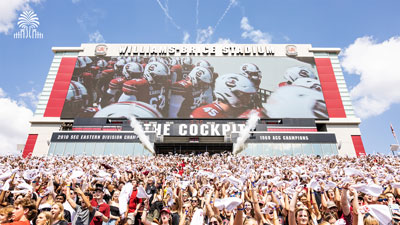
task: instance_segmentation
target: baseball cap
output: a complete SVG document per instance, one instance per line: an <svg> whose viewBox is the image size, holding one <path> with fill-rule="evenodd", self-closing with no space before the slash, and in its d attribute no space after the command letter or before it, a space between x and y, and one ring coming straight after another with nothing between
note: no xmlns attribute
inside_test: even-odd
<svg viewBox="0 0 400 225"><path fill-rule="evenodd" d="M328 209L336 207L337 209L337 205L332 201L328 201L327 203L327 207Z"/></svg>
<svg viewBox="0 0 400 225"><path fill-rule="evenodd" d="M165 212L169 214L171 214L170 210L168 208L164 208L159 212L161 213Z"/></svg>

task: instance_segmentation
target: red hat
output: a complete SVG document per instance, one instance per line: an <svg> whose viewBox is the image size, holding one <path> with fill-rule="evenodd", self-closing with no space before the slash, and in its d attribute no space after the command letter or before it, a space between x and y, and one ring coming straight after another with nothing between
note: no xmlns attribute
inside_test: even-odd
<svg viewBox="0 0 400 225"><path fill-rule="evenodd" d="M168 208L164 208L160 211L160 215L162 212L165 212L169 214L171 214L170 210Z"/></svg>

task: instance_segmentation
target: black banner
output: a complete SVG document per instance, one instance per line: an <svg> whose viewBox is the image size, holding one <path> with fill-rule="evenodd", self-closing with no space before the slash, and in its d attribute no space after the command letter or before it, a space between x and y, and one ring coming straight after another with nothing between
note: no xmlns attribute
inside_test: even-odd
<svg viewBox="0 0 400 225"><path fill-rule="evenodd" d="M324 133L271 133L253 133L246 142L249 143L333 143L331 144L337 143L335 135L336 134ZM234 133L232 136L232 142L236 143L239 134Z"/></svg>
<svg viewBox="0 0 400 225"><path fill-rule="evenodd" d="M51 142L116 142L123 143L136 142L140 142L139 138L132 132L112 132L114 133L106 132L57 132L52 134ZM253 133L246 142L251 143L336 143L336 138L334 134L324 133L257 133ZM238 133L232 133L232 142L235 143L239 135ZM155 142L155 134L149 134L150 142Z"/></svg>

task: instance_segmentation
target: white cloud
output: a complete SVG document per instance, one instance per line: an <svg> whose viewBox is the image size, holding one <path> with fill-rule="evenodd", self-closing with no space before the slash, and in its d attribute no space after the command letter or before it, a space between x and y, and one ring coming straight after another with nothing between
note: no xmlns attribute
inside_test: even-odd
<svg viewBox="0 0 400 225"><path fill-rule="evenodd" d="M260 30L255 30L253 26L250 25L247 17L243 17L241 21L241 29L243 29L244 30L242 34L241 33L242 38L249 39L253 42L259 44L264 44L271 43L271 39L272 39L270 34L263 32Z"/></svg>
<svg viewBox="0 0 400 225"><path fill-rule="evenodd" d="M25 102L24 99L27 99L30 105L34 108L35 108L38 102L39 95L35 89L32 89L32 90L28 92L24 92L19 94L19 97L21 97L23 102ZM27 104L23 103L21 104L25 105Z"/></svg>
<svg viewBox="0 0 400 225"><path fill-rule="evenodd" d="M7 97L4 91L0 87L0 108L8 110L0 110L0 128L0 154L14 154L18 153L16 148L18 144L25 144L28 132L30 125L29 120L33 117L33 112L29 109L19 104L15 101Z"/></svg>
<svg viewBox="0 0 400 225"><path fill-rule="evenodd" d="M284 35L283 38L286 42L287 40L287 42L291 40L288 36Z"/></svg>
<svg viewBox="0 0 400 225"><path fill-rule="evenodd" d="M189 33L185 31L184 34L183 41L182 42L183 44L187 44L190 43L189 38L190 38L190 34Z"/></svg>
<svg viewBox="0 0 400 225"><path fill-rule="evenodd" d="M1 0L0 3L0 33L10 34L8 33L13 29L16 24L16 20L18 16L19 12L30 9L30 3L39 3L42 1L40 0Z"/></svg>
<svg viewBox="0 0 400 225"><path fill-rule="evenodd" d="M232 41L228 38L229 39L219 38L217 42L214 43L219 44L234 44L234 42Z"/></svg>
<svg viewBox="0 0 400 225"><path fill-rule="evenodd" d="M197 30L197 34L196 43L200 44L205 43L209 43L211 37L214 32L212 27L211 26L207 26L209 27L205 29L199 29Z"/></svg>
<svg viewBox="0 0 400 225"><path fill-rule="evenodd" d="M102 35L99 31L95 31L97 32L91 33L89 35L89 42L92 43L105 43L105 40Z"/></svg>
<svg viewBox="0 0 400 225"><path fill-rule="evenodd" d="M388 40L379 43L371 37L366 36L356 39L354 43L348 46L342 53L342 65L345 71L351 74L355 74L360 76L360 81L350 92L355 110L358 116L365 118L378 115L389 109L392 104L400 103L400 93L398 90L400 86L400 66L398 52L400 52L400 37L393 37Z"/></svg>

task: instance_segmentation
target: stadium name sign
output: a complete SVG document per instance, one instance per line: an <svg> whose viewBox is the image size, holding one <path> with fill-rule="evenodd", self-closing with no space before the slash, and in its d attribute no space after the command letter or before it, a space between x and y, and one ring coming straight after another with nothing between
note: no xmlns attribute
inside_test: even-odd
<svg viewBox="0 0 400 225"><path fill-rule="evenodd" d="M271 46L265 45L234 45L222 46L212 45L206 46L202 45L196 46L166 46L144 45L124 45L119 48L119 54L124 56L131 55L158 55L162 56L171 55L192 56L199 55L197 56L218 55L227 55L240 56L247 55L245 56L256 55L267 55L271 56L275 55L275 51Z"/></svg>

